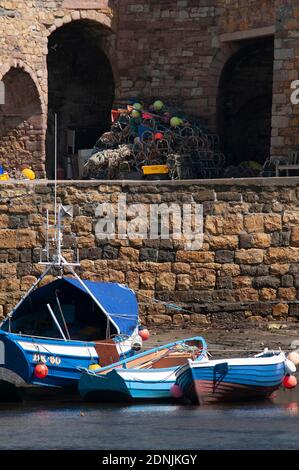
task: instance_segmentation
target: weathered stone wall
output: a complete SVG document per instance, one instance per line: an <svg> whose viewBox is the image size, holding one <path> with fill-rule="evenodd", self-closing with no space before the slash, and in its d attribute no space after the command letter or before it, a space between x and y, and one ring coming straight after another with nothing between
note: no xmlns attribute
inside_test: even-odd
<svg viewBox="0 0 299 470"><path fill-rule="evenodd" d="M64 243L67 257L71 257L75 248L79 248L81 260L81 277L88 279L125 283L141 294L183 307L188 312L180 312L160 304L145 305L146 298L139 296L142 315L148 323L185 325L191 320L199 323L227 321L284 320L297 321L299 314L298 296L299 280L299 218L298 179L261 180L258 184L253 180L219 181L215 182L157 183L150 182L105 184L98 182L65 183L58 186L59 200L65 204L74 204L74 221L66 220ZM37 277L42 269L39 264L39 247L44 246L45 238L45 208L53 209L53 183L1 184L0 199L0 302L1 314L6 314ZM98 240L95 235L96 218L95 211L99 203L108 202L116 204L120 193L127 194L127 203L189 203L192 195L195 202L204 204L204 242L200 251L186 251L182 240Z"/></svg>
<svg viewBox="0 0 299 470"><path fill-rule="evenodd" d="M291 99L292 90L291 85L294 80L298 80L299 76L298 69L298 62L299 40L298 36L299 18L299 7L297 2L289 1L284 2L277 2L277 16L276 21L274 77L273 99L272 120L272 155L277 156L283 156L287 154L289 150L298 147L299 143L298 131L299 117L299 105L292 104Z"/></svg>
<svg viewBox="0 0 299 470"><path fill-rule="evenodd" d="M34 149L39 155L41 168L37 170L40 177L44 175L46 129L47 125L48 75L47 65L48 39L52 32L71 22L84 21L98 29L103 49L111 63L114 75L117 98L145 96L149 98L159 96L170 102L174 101L185 109L205 118L208 124L215 129L219 82L224 65L244 44L244 40L260 36L275 35L272 124L272 155L285 155L289 149L298 145L298 105L290 105L291 81L298 79L298 6L296 0L179 0L175 1L141 0L56 0L50 1L34 0L30 2L13 0L9 2L0 0L0 80L13 66L25 70L33 80L40 98L42 112L40 140L43 149ZM7 158L2 155L1 160L6 164ZM107 34L102 36L101 30L106 30ZM17 90L21 95L25 90Z"/></svg>

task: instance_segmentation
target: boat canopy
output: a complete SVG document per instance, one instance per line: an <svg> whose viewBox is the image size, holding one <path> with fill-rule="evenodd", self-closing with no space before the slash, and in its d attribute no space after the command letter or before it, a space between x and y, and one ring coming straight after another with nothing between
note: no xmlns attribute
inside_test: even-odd
<svg viewBox="0 0 299 470"><path fill-rule="evenodd" d="M118 328L118 332L130 336L138 325L138 305L135 293L130 289L123 285L115 283L106 283L89 281L83 280L84 283L97 300L106 314ZM64 278L65 281L73 285L77 288L86 293L86 291L82 285L77 279L69 278Z"/></svg>
<svg viewBox="0 0 299 470"><path fill-rule="evenodd" d="M127 287L121 284L113 283L96 282L84 280L80 281L74 278L64 277L52 282L31 292L29 296L15 309L12 315L11 322L18 328L21 319L27 316L31 312L37 312L41 309L45 310L47 305L50 304L54 311L58 312L57 299L58 295L60 306L62 311L66 311L65 316L67 316L68 306L71 302L75 304L81 318L85 320L89 317L101 317L105 316L113 326L114 333L131 336L138 324L138 305L135 293ZM2 326L3 329L7 330L8 319Z"/></svg>

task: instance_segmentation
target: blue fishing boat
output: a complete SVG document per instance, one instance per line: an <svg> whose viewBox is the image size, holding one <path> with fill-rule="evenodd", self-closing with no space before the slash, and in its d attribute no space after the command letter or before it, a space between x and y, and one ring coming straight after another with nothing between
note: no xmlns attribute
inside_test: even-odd
<svg viewBox="0 0 299 470"><path fill-rule="evenodd" d="M85 400L92 401L127 401L127 402L139 400L168 400L172 398L172 388L175 383L176 377L176 371L191 358L196 362L201 360L206 357L206 341L199 336L182 340L152 349L125 360L97 370L91 371L86 369L82 371L81 377L79 381L79 390L80 394Z"/></svg>
<svg viewBox="0 0 299 470"><path fill-rule="evenodd" d="M80 279L73 267L80 266L79 262L73 263L67 261L62 254L61 220L63 214L69 214L69 209L59 205L56 229L57 231L53 241L56 250L53 256L50 252L50 241L47 237L46 259L41 258L40 264L45 266L44 272L0 326L0 399L12 399L29 392L36 394L36 389L52 389L77 390L77 384L81 374L79 367L105 366L131 356L142 348L142 340L139 334L138 304L135 293L126 286L116 283L94 282ZM56 280L39 288L41 280L52 271L61 273ZM64 274L65 269L72 277Z"/></svg>
<svg viewBox="0 0 299 470"><path fill-rule="evenodd" d="M184 396L192 402L200 405L210 403L229 401L236 401L250 399L262 399L269 398L273 392L281 386L286 375L290 374L295 372L296 368L292 362L288 360L283 352L271 352L267 350L253 357L212 360L207 359L199 362L189 359L186 364L176 371L176 384L181 390Z"/></svg>

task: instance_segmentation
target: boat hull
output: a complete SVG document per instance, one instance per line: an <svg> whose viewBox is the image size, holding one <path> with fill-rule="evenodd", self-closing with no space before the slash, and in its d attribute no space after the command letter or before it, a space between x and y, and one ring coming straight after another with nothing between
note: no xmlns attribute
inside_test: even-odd
<svg viewBox="0 0 299 470"><path fill-rule="evenodd" d="M89 342L71 341L64 342L52 339L25 337L0 331L0 341L3 352L3 357L0 363L0 401L18 401L21 396L37 395L37 388L52 390L57 394L61 390L73 390L77 392L78 381L81 375L81 368L88 368L92 364L98 364L100 361L100 350L97 344ZM121 352L118 356L123 359L135 353L130 347L128 340L126 346L122 343L115 345L115 349L119 348ZM44 378L38 378L35 374L35 366L40 363L45 364L48 369L48 375ZM45 391L41 391L41 396L45 396Z"/></svg>
<svg viewBox="0 0 299 470"><path fill-rule="evenodd" d="M87 370L83 371L82 375L79 381L79 391L82 397L87 400L98 401L108 400L111 401L129 401L172 400L172 394L171 390L176 380L176 371L191 358L196 362L206 358L206 341L201 337L194 337L181 340L143 352L133 358L124 360L93 372Z"/></svg>
<svg viewBox="0 0 299 470"><path fill-rule="evenodd" d="M79 391L82 397L88 401L123 401L127 402L136 401L140 401L171 400L171 388L174 384L176 379L175 368L170 369L141 371L137 369L135 370L114 370L104 376L100 375L84 374L80 380L79 385Z"/></svg>
<svg viewBox="0 0 299 470"><path fill-rule="evenodd" d="M286 370L284 362L285 359L283 355L279 355L271 361L256 358L252 361L245 359L222 361L209 361L205 364L197 364L191 361L177 372L177 383L183 391L184 397L188 399L193 403L201 405L219 402L266 399L270 397L281 385L286 374Z"/></svg>

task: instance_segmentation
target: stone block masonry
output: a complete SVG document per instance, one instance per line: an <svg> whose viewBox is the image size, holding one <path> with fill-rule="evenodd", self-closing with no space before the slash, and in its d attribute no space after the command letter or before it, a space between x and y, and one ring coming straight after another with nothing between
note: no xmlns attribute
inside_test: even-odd
<svg viewBox="0 0 299 470"><path fill-rule="evenodd" d="M8 107L0 110L0 162L10 169L25 162L32 165L39 177L45 176L46 138L48 122L49 82L49 41L53 33L73 24L79 34L80 24L90 27L91 46L96 44L106 55L113 70L116 99L139 97L150 99L158 97L204 119L211 129L216 130L217 114L217 98L225 65L247 44L246 40L272 35L274 39L274 69L272 102L267 105L272 111L272 131L269 124L271 116L266 115L267 129L267 139L271 141L271 154L275 156L285 155L289 149L297 145L298 108L290 105L291 81L298 79L297 65L298 49L298 6L296 0L198 0L149 0L47 0L20 1L12 0L0 3L0 79L12 84L17 93L12 100L10 92ZM52 148L51 138L53 128L48 129L49 146L47 150L50 161ZM34 104L34 109L30 109L26 97L31 86L30 102ZM23 82L27 80L28 85L19 86L17 73ZM61 49L58 43L52 46L55 52ZM70 48L66 40L61 47ZM256 133L264 135L263 129ZM12 75L7 77L10 70Z"/></svg>
<svg viewBox="0 0 299 470"><path fill-rule="evenodd" d="M215 322L248 322L272 320L296 322L298 318L299 260L299 191L297 178L279 179L244 180L192 181L178 183L164 182L121 183L83 182L65 182L58 187L58 198L61 203L74 205L74 220L66 220L64 247L66 255L71 257L75 249L79 248L81 262L80 275L85 279L125 283L138 293L142 319L150 324L173 324L182 326L192 322L200 324ZM45 209L53 207L53 183L49 182L2 184L0 192L0 314L6 315L42 271L39 262L39 249L45 243ZM186 202L193 197L196 202L203 204L204 218L204 243L199 251L186 251L182 242L170 240L98 240L95 233L97 219L95 212L99 203L106 202L117 203L118 194L127 194L127 203L157 203ZM150 303L146 297L181 306L184 311L167 308L162 304Z"/></svg>

